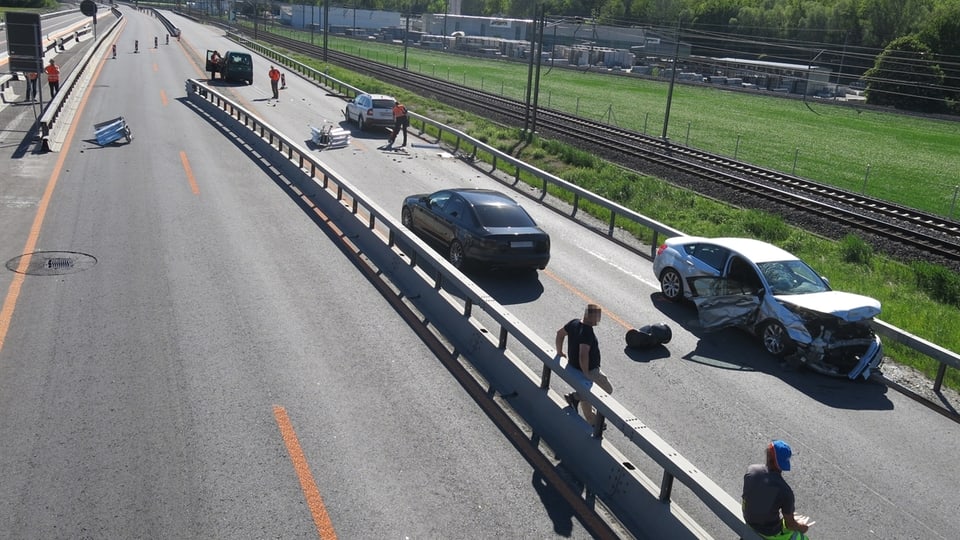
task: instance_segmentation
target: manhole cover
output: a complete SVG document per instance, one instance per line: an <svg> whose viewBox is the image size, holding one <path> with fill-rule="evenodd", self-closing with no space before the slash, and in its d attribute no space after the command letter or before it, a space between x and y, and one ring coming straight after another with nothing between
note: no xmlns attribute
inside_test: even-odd
<svg viewBox="0 0 960 540"><path fill-rule="evenodd" d="M79 272L91 268L97 263L97 259L91 255L77 252L51 251L42 251L19 256L7 261L6 266L10 271L30 275L48 276L53 275L61 275Z"/></svg>

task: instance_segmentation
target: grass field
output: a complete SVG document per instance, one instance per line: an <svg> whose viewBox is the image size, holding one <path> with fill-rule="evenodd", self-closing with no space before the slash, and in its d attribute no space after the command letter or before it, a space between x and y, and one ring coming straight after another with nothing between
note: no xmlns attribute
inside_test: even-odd
<svg viewBox="0 0 960 540"><path fill-rule="evenodd" d="M960 180L960 120L941 120L876 111L856 106L811 98L807 100L786 99L758 91L744 93L697 85L675 85L671 101L668 136L675 143L691 146L782 171L960 220L957 197ZM668 85L662 81L542 66L538 104L660 137L663 131ZM528 66L523 63L456 56L410 47L407 51L407 67L411 70L517 99L525 96ZM403 49L397 46L331 37L330 48L397 66L403 66Z"/></svg>
<svg viewBox="0 0 960 540"><path fill-rule="evenodd" d="M745 236L772 242L798 255L831 280L833 287L878 298L883 306L881 319L948 349L960 351L960 305L955 296L943 302L937 291L960 290L960 277L948 271L925 276L922 269L877 255L857 236L833 242L786 225L780 217L718 203L654 178L635 174L565 145L539 138L530 146L520 145L520 130L503 128L435 102L311 58L296 57L300 61L365 90L395 94L413 110L468 131L481 140L593 192L691 234L707 236ZM741 136L738 158L790 171L796 148L801 148L796 172L814 179L859 190L863 186L866 166L871 165L867 186L870 194L945 214L960 167L960 123L926 119L812 103L813 112L802 102L695 87L675 88L669 137L683 143L690 123L690 145L734 155L737 135ZM631 120L655 135L662 131L662 112L644 114L644 106L664 108L666 84L627 78L556 70L542 74L540 104L610 119L623 127ZM524 66L470 59L467 71L463 58L418 50L408 53L408 68L448 78L492 91L522 92L526 81ZM390 63L395 47L331 38L331 47ZM933 376L940 364L895 343L884 341L888 356ZM960 371L948 369L944 384L960 390ZM899 171L887 180L880 171Z"/></svg>

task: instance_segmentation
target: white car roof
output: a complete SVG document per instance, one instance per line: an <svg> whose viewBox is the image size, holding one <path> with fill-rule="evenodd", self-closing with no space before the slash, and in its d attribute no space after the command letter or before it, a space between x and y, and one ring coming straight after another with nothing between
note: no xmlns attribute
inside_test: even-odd
<svg viewBox="0 0 960 540"><path fill-rule="evenodd" d="M731 237L721 238L711 238L691 236L672 237L668 242L684 244L706 242L721 246L743 255L748 259L754 262L766 262L798 260L796 256L774 245L758 240L747 238L735 238Z"/></svg>

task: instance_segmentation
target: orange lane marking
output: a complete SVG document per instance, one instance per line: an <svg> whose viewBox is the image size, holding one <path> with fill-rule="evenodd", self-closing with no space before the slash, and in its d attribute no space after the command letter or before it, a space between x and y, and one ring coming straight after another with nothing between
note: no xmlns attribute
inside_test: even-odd
<svg viewBox="0 0 960 540"><path fill-rule="evenodd" d="M543 273L558 283L562 286L581 298L587 303L600 304L555 274L548 270L544 270ZM601 306L604 316L614 321L620 325L625 329L629 330L635 328L623 320L613 312L606 309Z"/></svg>
<svg viewBox="0 0 960 540"><path fill-rule="evenodd" d="M183 167L187 176L188 181L191 187L191 191L196 195L199 195L199 189L187 157L184 151L180 151L180 156Z"/></svg>
<svg viewBox="0 0 960 540"><path fill-rule="evenodd" d="M152 66L154 72L158 72L159 70L158 64L156 63L155 62Z"/></svg>
<svg viewBox="0 0 960 540"><path fill-rule="evenodd" d="M161 101L163 106L166 106L168 104L168 100L166 95L164 91L162 90L160 91L160 95Z"/></svg>
<svg viewBox="0 0 960 540"><path fill-rule="evenodd" d="M50 201L56 185L63 169L64 163L69 153L70 144L78 124L74 121L69 128L52 172L40 201L24 247L20 261L12 279L0 311L0 353L2 351L6 336L9 330L16 304L32 258L30 254L34 252ZM91 92L95 85L91 84L87 88L78 105L74 118L80 118ZM92 77L93 82L97 80L106 60L106 55L101 61Z"/></svg>
<svg viewBox="0 0 960 540"><path fill-rule="evenodd" d="M286 446L306 499L307 504L311 512L321 540L336 540L337 536L313 477L302 451L298 439L287 414L284 408L280 406L273 406L274 414L283 439Z"/></svg>

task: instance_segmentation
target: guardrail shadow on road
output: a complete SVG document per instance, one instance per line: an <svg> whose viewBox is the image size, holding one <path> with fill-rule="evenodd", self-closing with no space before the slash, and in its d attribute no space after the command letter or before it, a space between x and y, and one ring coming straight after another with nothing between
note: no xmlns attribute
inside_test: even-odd
<svg viewBox="0 0 960 540"><path fill-rule="evenodd" d="M648 428L637 417L574 370L568 370L566 360L552 356L553 347L527 328L523 323L392 217L312 154L233 101L198 80L185 81L187 99L236 132L246 132L247 143L280 170L291 187L339 228L344 239L376 270L370 274L389 282L389 289L423 316L423 325L442 336L453 347L449 352L470 362L492 388L505 397L514 411L584 485L630 530L652 538L707 538L711 536L670 499L674 480L681 482L728 528L748 540L759 538L742 521L739 503ZM663 470L659 484L646 476L603 436L603 430L589 427L578 415L570 414L560 394L551 388L554 375L581 392L607 422ZM516 355L534 358L544 366L538 375ZM444 289L449 284L458 294L453 296ZM492 327L478 323L480 314Z"/></svg>

